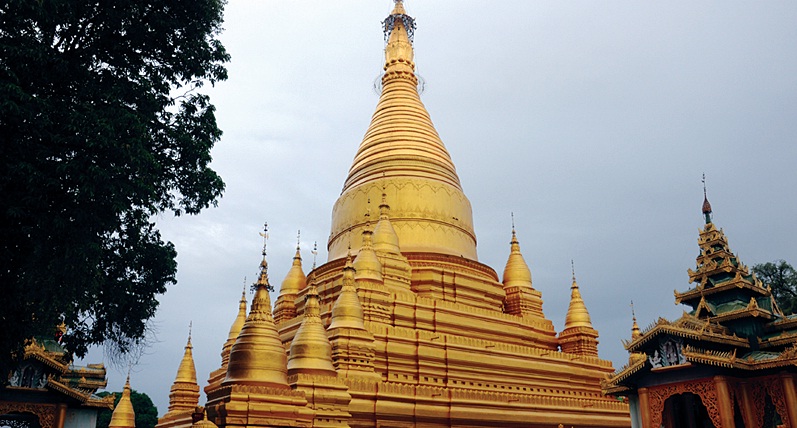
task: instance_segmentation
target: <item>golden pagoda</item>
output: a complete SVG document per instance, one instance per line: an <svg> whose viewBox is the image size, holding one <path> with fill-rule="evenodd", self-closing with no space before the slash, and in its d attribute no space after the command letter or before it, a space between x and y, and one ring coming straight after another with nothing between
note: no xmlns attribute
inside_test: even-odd
<svg viewBox="0 0 797 428"><path fill-rule="evenodd" d="M206 389L208 420L220 427L313 426L346 427L551 427L559 425L586 427L629 427L628 404L601 394L600 380L614 371L611 363L597 356L597 337L575 281L565 330L559 335L543 311L542 293L533 287L531 271L520 250L520 243L513 225L508 258L502 279L492 267L479 262L471 209L450 156L419 97L413 47L415 23L399 0L383 23L386 45L380 99L333 209L327 261L304 275L299 247L271 312L265 251L249 314L239 328L240 311L222 351L222 366L211 374ZM371 203L378 204L373 218Z"/></svg>
<svg viewBox="0 0 797 428"><path fill-rule="evenodd" d="M162 418L159 418L157 426L165 428L176 426L184 426L187 421L192 421L192 416L199 402L199 387L197 381L195 365L192 352L193 347L191 343L191 332L184 350L184 355L180 363L175 380L171 388L168 411Z"/></svg>
<svg viewBox="0 0 797 428"><path fill-rule="evenodd" d="M121 398L114 408L108 428L135 428L135 413L132 405L131 398L130 378L128 374Z"/></svg>
<svg viewBox="0 0 797 428"><path fill-rule="evenodd" d="M723 230L716 227L711 217L712 211L704 190L703 213L706 225L699 232L696 268L688 270L689 282L695 286L684 292L675 291L675 301L689 306L691 310L674 322L660 318L643 331L639 330L634 313L631 339L623 344L629 353L629 363L604 381L603 389L606 394L629 397L633 428L672 428L684 426L743 427L797 427L797 314L784 314L777 306L771 292L731 251Z"/></svg>

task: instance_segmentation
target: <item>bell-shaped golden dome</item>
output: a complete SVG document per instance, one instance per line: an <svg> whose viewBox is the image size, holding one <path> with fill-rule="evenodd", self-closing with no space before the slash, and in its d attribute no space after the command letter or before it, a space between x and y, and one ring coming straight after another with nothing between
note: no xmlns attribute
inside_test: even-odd
<svg viewBox="0 0 797 428"><path fill-rule="evenodd" d="M287 357L272 317L267 270L267 264L264 252L260 276L256 285L257 289L253 298L250 312L231 350L226 377L221 385L240 384L287 388Z"/></svg>
<svg viewBox="0 0 797 428"><path fill-rule="evenodd" d="M372 246L372 237L373 233L370 229L368 222L362 233L362 245L353 263L353 267L355 270L355 280L369 280L379 282L383 282L382 269L382 265Z"/></svg>
<svg viewBox="0 0 797 428"><path fill-rule="evenodd" d="M128 375L123 391L122 396L116 406L112 414L111 420L108 426L110 428L135 428L135 414L131 400L131 396L130 379Z"/></svg>
<svg viewBox="0 0 797 428"><path fill-rule="evenodd" d="M592 328L591 320L588 312L579 290L575 277L574 275L573 278L571 288L571 297L565 321L565 330L575 327L583 327Z"/></svg>
<svg viewBox="0 0 797 428"><path fill-rule="evenodd" d="M211 421L207 420L207 416L203 414L203 419L196 422L191 425L191 428L219 428L216 424Z"/></svg>
<svg viewBox="0 0 797 428"><path fill-rule="evenodd" d="M296 294L306 286L306 281L307 279L302 268L302 260L299 247L297 244L296 252L293 259L292 265L283 281L282 281L280 289L280 295L286 294Z"/></svg>
<svg viewBox="0 0 797 428"><path fill-rule="evenodd" d="M300 373L335 376L336 372L332 363L331 346L326 334L320 315L319 298L315 286L311 286L306 295L304 310L304 318L291 343L290 354L287 365L288 375Z"/></svg>
<svg viewBox="0 0 797 428"><path fill-rule="evenodd" d="M521 253L519 244L514 226L512 230L511 249L503 274L503 283L504 287L521 287L532 288L532 279L531 272Z"/></svg>
<svg viewBox="0 0 797 428"><path fill-rule="evenodd" d="M343 271L343 284L339 295L333 306L329 329L343 328L365 329L364 325L363 310L354 283L354 279L355 271L352 265L351 256L349 253Z"/></svg>
<svg viewBox="0 0 797 428"><path fill-rule="evenodd" d="M477 260L476 243L470 202L464 194L453 162L419 97L412 42L415 24L399 2L385 22L385 30L388 35L381 95L370 124L354 159L340 197L333 208L331 233L328 245L330 261L344 257L348 244L346 236L349 230L359 233L364 226L365 220L362 215L370 198L375 200L384 192L390 197L393 213L392 217L403 252L425 252L447 254ZM377 245L380 229L374 230L374 245Z"/></svg>

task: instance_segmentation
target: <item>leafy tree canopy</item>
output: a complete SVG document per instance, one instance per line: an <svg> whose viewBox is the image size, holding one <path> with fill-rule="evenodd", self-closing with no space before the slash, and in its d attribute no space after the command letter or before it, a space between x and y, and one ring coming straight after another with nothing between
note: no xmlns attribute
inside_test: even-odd
<svg viewBox="0 0 797 428"><path fill-rule="evenodd" d="M154 428L158 420L158 412L157 408L153 403L149 396L145 393L140 393L131 389L131 401L135 415L135 424L136 428ZM103 409L98 414L96 428L108 428L112 414L112 410ZM101 392L96 395L103 397L110 395L115 395L114 408L118 403L122 396L122 392Z"/></svg>
<svg viewBox="0 0 797 428"><path fill-rule="evenodd" d="M173 244L163 241L151 218L162 212L194 214L218 201L225 184L209 166L211 149L221 136L209 98L197 90L204 84L225 80L228 55L217 37L221 29L224 0L10 0L0 3L0 236L0 278L5 304L0 312L0 373L7 373L10 356L32 336L51 332L62 322L66 324L65 346L81 357L90 345L103 343L122 353L140 344L158 304L155 297L175 282L176 254Z"/></svg>
<svg viewBox="0 0 797 428"><path fill-rule="evenodd" d="M764 263L753 266L753 270L757 278L761 280L764 284L771 286L773 295L778 305L785 314L790 314L797 313L797 271L789 264L783 260L776 260L778 261Z"/></svg>

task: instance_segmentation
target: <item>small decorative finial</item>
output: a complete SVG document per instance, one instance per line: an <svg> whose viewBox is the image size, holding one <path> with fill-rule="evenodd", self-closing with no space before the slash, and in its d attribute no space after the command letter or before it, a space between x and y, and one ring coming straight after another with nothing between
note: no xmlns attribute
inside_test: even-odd
<svg viewBox="0 0 797 428"><path fill-rule="evenodd" d="M366 229L370 229L370 213L371 209L370 204L370 198L368 198L367 201L367 209L365 215L365 217Z"/></svg>
<svg viewBox="0 0 797 428"><path fill-rule="evenodd" d="M572 280L575 284L576 280L574 268L574 261L575 260L571 259L571 264Z"/></svg>
<svg viewBox="0 0 797 428"><path fill-rule="evenodd" d="M265 222L263 232L259 233L262 238L263 236L264 240L262 254L265 260L266 255L267 251L268 231L268 226L267 222Z"/></svg>
<svg viewBox="0 0 797 428"><path fill-rule="evenodd" d="M704 195L704 200L702 208L702 212L704 215L706 224L711 223L711 217L712 209L707 197L705 173L703 173L702 181L703 185Z"/></svg>
<svg viewBox="0 0 797 428"><path fill-rule="evenodd" d="M301 234L301 230L299 229L297 233L297 250L301 249L300 248Z"/></svg>
<svg viewBox="0 0 797 428"><path fill-rule="evenodd" d="M514 212L511 212L511 223L513 234L515 230L514 213Z"/></svg>
<svg viewBox="0 0 797 428"><path fill-rule="evenodd" d="M314 270L316 269L317 257L318 252L317 249L317 241L314 241L312 253L313 255L313 262L312 269Z"/></svg>
<svg viewBox="0 0 797 428"><path fill-rule="evenodd" d="M273 287L269 284L268 277L268 266L267 257L268 225L266 221L262 234L260 233L264 240L263 249L262 254L263 258L260 265L260 270L259 277L258 281L252 284L252 291L255 291L258 287L263 286L269 291L273 291Z"/></svg>
<svg viewBox="0 0 797 428"><path fill-rule="evenodd" d="M247 277L245 276L244 275L243 284L242 298L245 297L246 290L247 286Z"/></svg>
<svg viewBox="0 0 797 428"><path fill-rule="evenodd" d="M633 300L632 299L630 305L632 313L632 318L636 321L635 315L634 306Z"/></svg>
<svg viewBox="0 0 797 428"><path fill-rule="evenodd" d="M189 330L188 341L189 345L191 343L192 333L192 321L193 320L189 321Z"/></svg>

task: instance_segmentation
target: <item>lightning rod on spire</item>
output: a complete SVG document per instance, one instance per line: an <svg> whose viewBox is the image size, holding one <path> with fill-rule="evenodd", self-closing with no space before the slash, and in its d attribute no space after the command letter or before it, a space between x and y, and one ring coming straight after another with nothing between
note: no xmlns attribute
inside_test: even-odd
<svg viewBox="0 0 797 428"><path fill-rule="evenodd" d="M314 270L316 269L317 257L318 252L317 249L317 241L314 241L312 253L313 255L313 262L312 269Z"/></svg>
<svg viewBox="0 0 797 428"><path fill-rule="evenodd" d="M571 264L572 280L575 284L576 280L574 266L574 261L575 260L571 259Z"/></svg>

